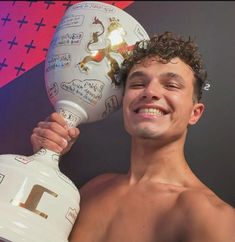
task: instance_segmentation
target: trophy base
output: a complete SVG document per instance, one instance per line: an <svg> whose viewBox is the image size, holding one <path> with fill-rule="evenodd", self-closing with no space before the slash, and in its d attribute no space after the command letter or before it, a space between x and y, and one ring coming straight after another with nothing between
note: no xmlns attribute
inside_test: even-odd
<svg viewBox="0 0 235 242"><path fill-rule="evenodd" d="M1 213L0 220L0 242L8 241L13 242L68 242L68 237L79 210L79 203L80 197L76 187L68 178L59 172L58 165L58 155L48 150L41 150L33 156L29 157L17 155L0 155L0 209ZM51 161L47 161L51 156ZM11 184L14 180L14 186Z"/></svg>
<svg viewBox="0 0 235 242"><path fill-rule="evenodd" d="M32 233L33 234L28 233L26 236L26 234L22 234L17 232L15 232L11 229L8 229L4 228L4 232L2 234L0 231L0 242L33 242L31 241L37 242L41 242L45 240L42 240L41 236L36 237L36 235ZM46 241L50 242L54 241L55 238L49 238L49 239L45 241L46 242ZM68 240L57 240L55 241L61 242L68 242Z"/></svg>
<svg viewBox="0 0 235 242"><path fill-rule="evenodd" d="M55 235L44 234L40 234L36 231L31 228L31 229L24 231L21 226L25 225L22 223L23 224L14 225L13 223L9 223L6 225L0 226L2 227L0 230L0 242L33 242L31 241L38 242L50 242L54 241L59 242L68 242L68 240L59 238Z"/></svg>

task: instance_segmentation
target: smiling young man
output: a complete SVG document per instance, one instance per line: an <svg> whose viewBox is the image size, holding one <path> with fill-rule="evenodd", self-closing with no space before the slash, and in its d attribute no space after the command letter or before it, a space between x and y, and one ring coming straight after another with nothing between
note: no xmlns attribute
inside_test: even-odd
<svg viewBox="0 0 235 242"><path fill-rule="evenodd" d="M81 197L81 209L70 237L70 241L77 242L235 242L235 213L233 208L218 197L194 175L187 163L184 153L184 147L188 126L196 124L204 110L204 105L200 103L201 93L206 76L199 53L194 42L189 39L185 40L168 32L160 35L156 35L150 40L137 43L132 56L124 62L121 72L121 80L125 86L123 101L123 112L125 128L132 138L130 164L130 168L128 174L104 174L93 179L80 189ZM58 114L53 113L48 121L39 123L34 130L31 139L35 152L42 146L55 151L63 153L69 149L79 133L78 129L67 130L64 119ZM66 140L72 140L68 145Z"/></svg>

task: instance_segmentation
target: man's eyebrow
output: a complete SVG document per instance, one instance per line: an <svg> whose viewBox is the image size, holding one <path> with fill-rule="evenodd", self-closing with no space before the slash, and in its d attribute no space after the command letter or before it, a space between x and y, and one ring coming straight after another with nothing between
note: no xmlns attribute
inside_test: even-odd
<svg viewBox="0 0 235 242"><path fill-rule="evenodd" d="M129 75L128 78L129 79L133 79L137 77L146 77L146 74L144 72L140 71L135 71Z"/></svg>
<svg viewBox="0 0 235 242"><path fill-rule="evenodd" d="M174 79L177 81L178 81L183 84L184 82L185 84L185 82L184 78L180 75L176 73L171 72L168 72L160 74L160 77Z"/></svg>

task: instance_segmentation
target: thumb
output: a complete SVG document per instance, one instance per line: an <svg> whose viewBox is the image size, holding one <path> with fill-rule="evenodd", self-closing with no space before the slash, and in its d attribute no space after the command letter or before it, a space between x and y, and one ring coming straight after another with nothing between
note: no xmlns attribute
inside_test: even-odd
<svg viewBox="0 0 235 242"><path fill-rule="evenodd" d="M70 139L67 146L62 152L61 154L63 155L68 152L76 141L80 133L80 131L76 128L72 128L68 130L68 132Z"/></svg>
<svg viewBox="0 0 235 242"><path fill-rule="evenodd" d="M77 139L78 135L79 137L80 132L78 128L72 128L68 130L68 133L71 139Z"/></svg>

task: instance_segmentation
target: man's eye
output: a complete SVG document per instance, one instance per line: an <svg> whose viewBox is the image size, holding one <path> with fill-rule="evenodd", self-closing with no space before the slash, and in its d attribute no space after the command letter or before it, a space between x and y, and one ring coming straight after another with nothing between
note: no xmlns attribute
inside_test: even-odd
<svg viewBox="0 0 235 242"><path fill-rule="evenodd" d="M173 83L168 83L164 86L168 87L166 88L179 89L179 86L177 84Z"/></svg>
<svg viewBox="0 0 235 242"><path fill-rule="evenodd" d="M130 83L130 88L137 88L135 89L140 88L144 87L144 83L132 83L131 85Z"/></svg>

